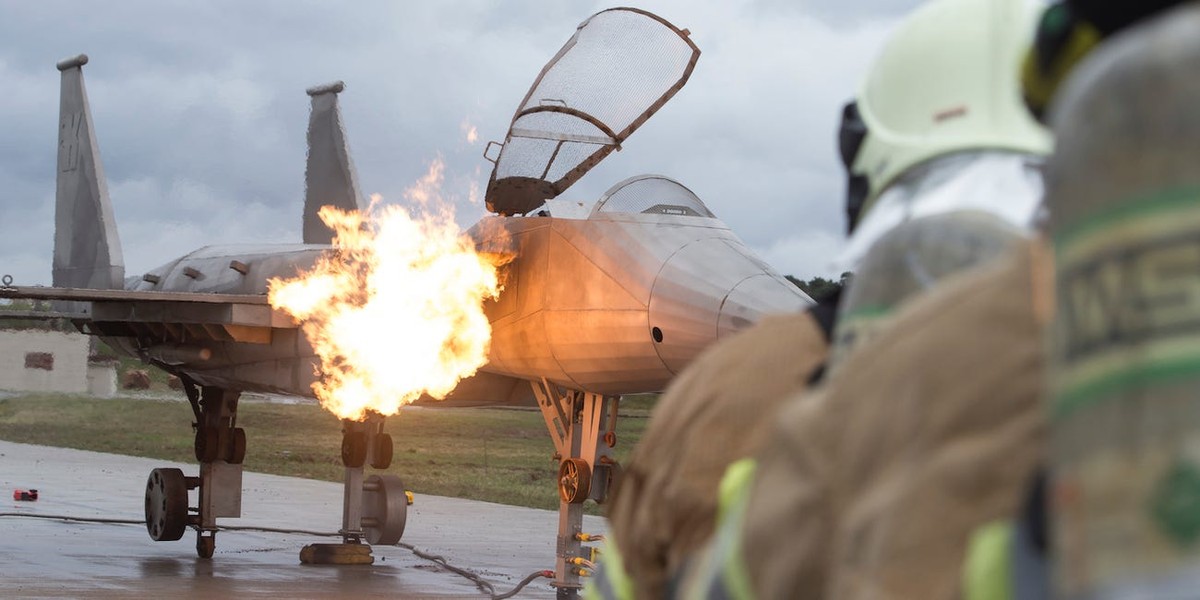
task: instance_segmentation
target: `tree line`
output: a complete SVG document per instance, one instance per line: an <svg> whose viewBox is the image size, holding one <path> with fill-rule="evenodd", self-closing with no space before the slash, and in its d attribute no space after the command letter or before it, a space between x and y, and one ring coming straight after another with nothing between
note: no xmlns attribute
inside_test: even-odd
<svg viewBox="0 0 1200 600"><path fill-rule="evenodd" d="M823 277L814 277L808 280L801 280L791 275L785 277L816 301L840 292L844 286L848 284L853 274L849 272L843 272L837 280L828 279Z"/></svg>

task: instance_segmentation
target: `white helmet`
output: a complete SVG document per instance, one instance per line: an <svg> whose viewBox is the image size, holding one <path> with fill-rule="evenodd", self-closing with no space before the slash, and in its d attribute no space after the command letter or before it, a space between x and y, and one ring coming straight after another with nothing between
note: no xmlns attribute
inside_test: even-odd
<svg viewBox="0 0 1200 600"><path fill-rule="evenodd" d="M854 105L847 107L842 129L842 153L858 198L847 199L851 230L886 188L910 168L944 154L966 150L992 149L1042 155L1050 152L1050 135L1034 120L1023 104L1018 76L1023 53L1031 41L1038 12L1036 5L1026 0L935 0L919 8L897 28L872 65Z"/></svg>
<svg viewBox="0 0 1200 600"><path fill-rule="evenodd" d="M918 10L898 28L870 70L857 102L845 108L839 142L850 173L847 204L853 234L838 261L839 271L854 271L854 279L841 299L830 368L835 371L842 357L871 338L897 307L952 274L984 264L1033 231L1043 196L1040 166L1051 145L1048 133L1032 119L1020 95L1018 66L1033 29L1036 12L1028 0L936 0Z"/></svg>

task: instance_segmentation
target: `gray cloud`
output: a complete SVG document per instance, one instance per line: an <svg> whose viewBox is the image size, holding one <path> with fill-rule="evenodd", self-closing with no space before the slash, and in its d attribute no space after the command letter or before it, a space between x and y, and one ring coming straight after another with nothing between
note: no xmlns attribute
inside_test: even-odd
<svg viewBox="0 0 1200 600"><path fill-rule="evenodd" d="M84 72L129 274L140 273L203 244L247 242L291 242L299 239L309 85L345 79L342 107L363 190L396 202L436 155L447 161L448 193L466 199L469 182L484 186L490 164L481 159L483 140L502 140L512 113L540 68L589 14L607 7L598 3L478 2L459 1L431 3L233 2L9 3L0 27L0 151L0 270L24 284L49 283L58 93L57 60L84 51L92 58ZM637 173L658 172L681 180L781 271L804 277L829 274L829 260L840 247L842 179L834 155L833 132L840 103L848 98L891 22L893 2L879 2L853 18L833 19L820 8L796 10L747 1L701 6L681 0L661 0L643 6L692 32L703 53L689 86L617 152L565 196L590 201L616 182ZM481 143L468 146L460 129L464 120L478 127ZM459 221L467 227L482 211L462 200Z"/></svg>
<svg viewBox="0 0 1200 600"><path fill-rule="evenodd" d="M808 15L838 27L852 26L866 22L898 18L909 12L921 4L922 0L857 0L853 2L842 0L757 0L750 5L751 10L765 18L780 17L794 17L798 15Z"/></svg>

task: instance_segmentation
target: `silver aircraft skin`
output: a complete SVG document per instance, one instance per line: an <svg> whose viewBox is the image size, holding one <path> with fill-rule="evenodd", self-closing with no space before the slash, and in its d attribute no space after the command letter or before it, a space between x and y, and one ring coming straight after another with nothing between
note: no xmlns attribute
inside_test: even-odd
<svg viewBox="0 0 1200 600"><path fill-rule="evenodd" d="M488 207L494 211L469 231L481 248L506 247L516 258L504 268L504 292L484 307L494 328L488 363L456 389L447 402L461 404L513 404L537 398L560 460L560 538L556 585L569 592L581 583L570 559L582 555L580 528L584 499L603 500L617 472L611 453L619 395L659 391L707 346L770 313L802 310L813 301L761 260L687 188L663 176L640 176L619 183L592 206L555 198L614 149L685 84L700 53L686 32L654 15L635 9L611 9L590 17L544 69L517 111L488 185ZM200 488L199 507L178 515L181 474L154 472L147 488L147 527L155 540L179 539L185 526L196 528L198 554L212 556L217 517L239 516L241 467L246 441L236 424L237 397L243 390L311 396L318 359L296 323L266 304L267 280L303 272L330 249L331 232L314 218L318 207L331 204L350 210L363 206L337 103L341 83L313 88L302 244L206 246L145 273L126 277L82 76L83 55L58 63L62 75L53 288L6 288L0 296L49 298L61 301L81 330L182 378L195 415L200 478L187 478L188 489ZM403 530L403 503L395 507L393 481L362 491L364 459L386 468L391 452L377 449L380 427L370 425L342 448L370 447L348 461L343 535L347 541L394 542ZM367 521L383 522L399 511L399 526L361 525L363 494L386 494L389 513ZM638 31L633 48L611 46L613 30ZM608 80L591 80L593 71L607 73Z"/></svg>
<svg viewBox="0 0 1200 600"><path fill-rule="evenodd" d="M765 314L800 310L805 306L806 296L758 258L684 186L660 176L643 176L618 184L584 219L555 217L555 203L551 201L545 217L488 217L475 228L475 233L500 230L515 243L518 260L507 268L505 289L498 301L485 306L494 332L487 371L529 381L543 378L563 387L611 395L659 391L702 350L718 339L750 325ZM637 195L638 188L651 187L673 191L672 204L696 209L693 215L623 212L616 201Z"/></svg>

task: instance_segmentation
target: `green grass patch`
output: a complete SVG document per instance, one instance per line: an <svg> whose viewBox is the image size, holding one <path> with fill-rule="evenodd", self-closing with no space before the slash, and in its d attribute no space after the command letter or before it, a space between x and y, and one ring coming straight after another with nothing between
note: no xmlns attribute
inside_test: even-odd
<svg viewBox="0 0 1200 600"><path fill-rule="evenodd" d="M489 408L408 408L386 422L385 429L395 441L395 457L388 471L400 476L414 493L450 496L547 509L558 508L554 448L539 411ZM0 400L0 440L22 442L194 463L191 409L185 401L126 398L105 399L38 393ZM342 482L344 471L340 462L341 424L333 415L315 405L270 404L244 401L240 404L237 424L246 430L248 445L245 467L250 471ZM624 460L644 430L654 396L624 398L618 425L617 460ZM598 514L598 507L589 502L588 512Z"/></svg>

